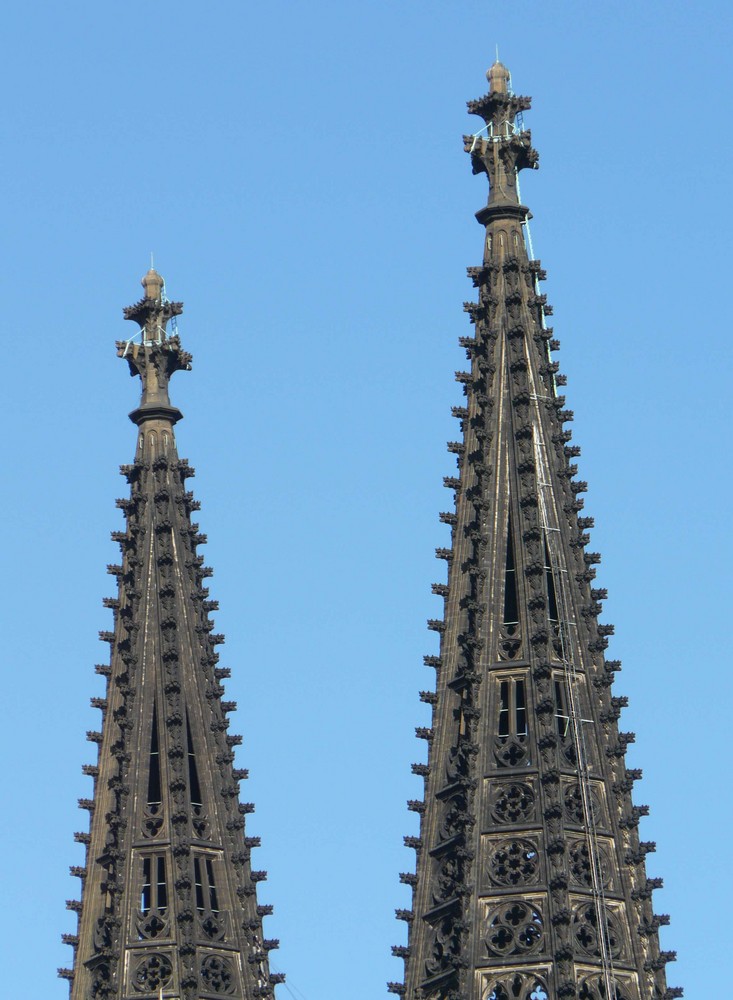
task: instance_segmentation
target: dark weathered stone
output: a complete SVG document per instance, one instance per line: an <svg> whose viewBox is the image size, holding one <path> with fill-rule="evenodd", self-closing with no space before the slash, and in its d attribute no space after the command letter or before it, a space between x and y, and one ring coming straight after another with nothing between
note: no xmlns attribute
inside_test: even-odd
<svg viewBox="0 0 733 1000"><path fill-rule="evenodd" d="M662 880L647 878L643 859L652 846L638 842L638 820L647 810L633 805L629 791L642 772L625 766L625 752L634 735L618 732L617 722L626 699L610 697L610 684L620 664L603 658L613 627L597 621L606 590L590 587L600 555L584 551L593 519L578 516L587 483L575 480L577 450L562 424L573 419L556 387L564 382L550 353L559 346L544 320L550 310L538 286L545 273L528 255L523 228L530 214L518 197L517 171L538 165L521 117L531 101L510 94L508 71L498 62L489 70L490 93L468 107L487 123L479 134L464 139L474 172L488 175L489 204L476 215L486 229L483 265L469 269L479 300L464 307L473 325L473 336L461 338L472 369L456 373L467 400L452 412L461 421L462 439L448 446L458 457L458 475L443 480L456 494L455 513L440 518L452 526L450 549L435 550L448 564L448 581L432 588L445 601L444 615L428 623L440 636L440 655L425 658L440 669L434 698L420 697L433 707L431 724L415 731L428 740L428 767L412 769L425 778L425 798L408 806L420 814L420 836L405 839L417 849L417 873L400 877L414 888L412 908L397 913L409 926L409 946L394 949L405 961L405 984L390 984L391 991L412 1000L523 1000L578 996L587 999L659 1000L678 994L665 985L664 966L675 954L660 950L657 930L667 919L654 916L650 897Z"/></svg>
<svg viewBox="0 0 733 1000"><path fill-rule="evenodd" d="M207 540L189 518L197 506L184 484L194 471L177 456L173 426L182 415L170 402L167 385L174 371L190 369L191 358L165 326L183 307L166 301L161 277L151 269L143 280L146 296L124 314L140 325L140 336L118 344L118 353L143 381L141 404L129 415L139 429L135 463L121 468L131 487L130 496L117 502L126 517L126 530L113 533L122 550L123 563L108 570L119 579L119 596L104 602L114 612L114 629L99 634L111 647L110 665L96 668L107 680L106 697L91 700L103 713L102 731L86 734L99 745L98 762L84 769L95 778L94 798L79 801L91 814L90 832L74 835L87 849L86 865L71 870L82 879L83 899L66 904L79 915L78 933L63 938L75 948L74 968L59 973L70 981L72 1000L115 1000L135 996L172 996L185 1000L218 994L239 999L269 995L276 980L269 972L266 950L277 942L263 940L261 918L272 909L257 904L256 885L267 873L250 869L250 854L260 838L244 838L244 815L255 807L239 803L237 783L247 772L233 767L232 746L241 740L226 733L234 702L221 700L228 671L216 666L215 645L224 642L207 616L216 606L201 583L209 573L195 549Z"/></svg>

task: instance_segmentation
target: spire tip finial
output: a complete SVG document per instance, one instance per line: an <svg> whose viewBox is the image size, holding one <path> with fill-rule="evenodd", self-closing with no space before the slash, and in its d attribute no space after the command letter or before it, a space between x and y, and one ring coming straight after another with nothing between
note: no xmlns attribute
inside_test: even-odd
<svg viewBox="0 0 733 1000"><path fill-rule="evenodd" d="M498 50L498 44L496 47L496 61L489 69L486 74L490 87L490 92L509 93L509 86L511 75L507 67L499 61Z"/></svg>
<svg viewBox="0 0 733 1000"><path fill-rule="evenodd" d="M145 293L145 299L149 299L157 302L161 302L162 291L164 284L164 280L160 274L156 271L153 265L153 256L151 252L151 267L141 280L142 285Z"/></svg>

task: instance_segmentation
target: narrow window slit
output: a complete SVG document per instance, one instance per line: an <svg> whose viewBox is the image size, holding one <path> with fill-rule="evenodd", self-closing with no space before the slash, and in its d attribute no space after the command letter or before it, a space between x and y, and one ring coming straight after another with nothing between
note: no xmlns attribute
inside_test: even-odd
<svg viewBox="0 0 733 1000"><path fill-rule="evenodd" d="M502 681L500 685L500 704L498 733L500 738L505 739L509 736L509 681Z"/></svg>
<svg viewBox="0 0 733 1000"><path fill-rule="evenodd" d="M142 914L146 915L150 912L152 903L152 884L151 880L152 862L152 858L147 857L143 859L143 876L141 894L141 902L140 906Z"/></svg>
<svg viewBox="0 0 733 1000"><path fill-rule="evenodd" d="M202 872L201 859L198 857L194 857L194 879L195 889L196 907L200 912L204 912L204 890L202 878Z"/></svg>
<svg viewBox="0 0 733 1000"><path fill-rule="evenodd" d="M162 801L160 759L157 711L157 705L153 710L153 714L151 738L151 745L149 757L148 794L147 798L148 806L160 806Z"/></svg>
<svg viewBox="0 0 733 1000"><path fill-rule="evenodd" d="M505 578L503 623L505 632L509 635L515 635L519 623L519 606L517 589L516 568L511 521L510 517L507 528Z"/></svg>
<svg viewBox="0 0 733 1000"><path fill-rule="evenodd" d="M201 790L195 756L189 718L187 713L186 718L187 732L188 754L189 785L191 802L192 808L200 813L203 807Z"/></svg>
<svg viewBox="0 0 733 1000"><path fill-rule="evenodd" d="M208 883L210 908L214 913L218 913L218 897L214 878L213 867L213 863L211 859L206 859L206 868Z"/></svg>
<svg viewBox="0 0 733 1000"><path fill-rule="evenodd" d="M559 622L559 617L555 585L553 570L550 554L546 539L544 549L545 553L545 569L548 603L548 614L550 622Z"/></svg>
<svg viewBox="0 0 733 1000"><path fill-rule="evenodd" d="M167 893L166 868L165 858L160 855L157 859L157 910L164 911L167 907L168 900Z"/></svg>
<svg viewBox="0 0 733 1000"><path fill-rule="evenodd" d="M525 695L525 684L523 680L517 680L515 683L515 702L516 724L516 736L527 736L527 717Z"/></svg>
<svg viewBox="0 0 733 1000"><path fill-rule="evenodd" d="M568 734L569 724L570 721L568 712L566 695L564 683L556 679L555 684L556 718L558 735L564 739Z"/></svg>

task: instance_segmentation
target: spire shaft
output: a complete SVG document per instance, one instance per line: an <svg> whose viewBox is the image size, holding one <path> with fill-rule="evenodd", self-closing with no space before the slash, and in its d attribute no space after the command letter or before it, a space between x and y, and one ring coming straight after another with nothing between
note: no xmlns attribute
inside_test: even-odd
<svg viewBox="0 0 733 1000"><path fill-rule="evenodd" d="M454 411L461 424L461 439L448 447L458 456L458 475L445 481L455 492L455 514L444 517L451 526L451 548L436 552L448 562L448 581L435 589L445 600L444 618L428 623L440 636L440 654L425 659L438 669L431 727L417 731L428 740L428 763L415 768L425 778L425 800L409 804L421 815L416 872L402 878L414 886L412 910L397 913L409 922L409 945L394 951L405 958L405 982L390 988L412 1000L537 1000L579 997L583 1000L659 1000L680 995L666 987L664 965L675 956L660 949L650 895L658 881L647 878L637 823L646 808L633 806L630 789L641 773L627 768L623 756L634 735L619 732L617 721L625 700L610 695L616 664L603 658L613 627L597 622L605 591L593 587L598 554L585 551L592 519L580 516L586 484L575 480L577 448L570 445L572 416L557 388L564 382L550 353L559 347L544 319L551 311L537 284L545 276L538 261L529 259L521 228L529 212L518 200L517 171L538 163L519 116L531 102L508 92L509 71L498 62L489 70L490 92L468 108L485 119L485 129L465 140L474 172L488 175L489 203L476 216L485 228L483 264L470 270L479 300L465 305L475 330L461 340L471 367L456 374L467 399Z"/></svg>

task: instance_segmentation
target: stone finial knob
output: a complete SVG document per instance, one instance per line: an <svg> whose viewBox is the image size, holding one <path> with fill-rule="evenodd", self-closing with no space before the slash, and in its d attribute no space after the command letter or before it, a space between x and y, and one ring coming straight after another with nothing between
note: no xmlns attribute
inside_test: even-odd
<svg viewBox="0 0 733 1000"><path fill-rule="evenodd" d="M153 300L158 302L161 301L161 295L164 282L163 278L151 267L144 277L140 280L145 292L145 298Z"/></svg>
<svg viewBox="0 0 733 1000"><path fill-rule="evenodd" d="M510 77L510 73L506 66L497 60L490 68L486 74L490 87L490 92L501 93L508 93Z"/></svg>

